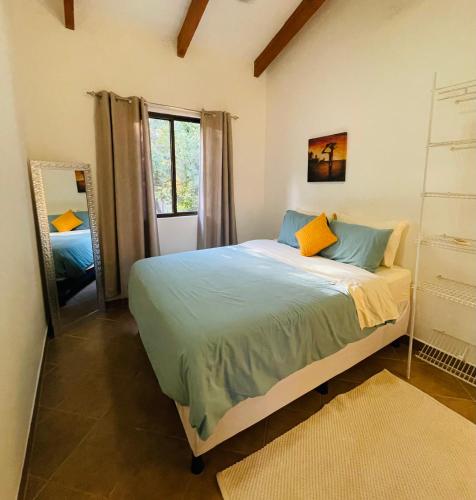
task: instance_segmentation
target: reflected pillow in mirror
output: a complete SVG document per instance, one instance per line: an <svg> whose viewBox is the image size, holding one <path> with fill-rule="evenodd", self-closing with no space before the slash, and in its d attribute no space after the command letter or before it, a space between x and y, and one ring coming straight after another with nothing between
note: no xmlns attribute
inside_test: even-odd
<svg viewBox="0 0 476 500"><path fill-rule="evenodd" d="M63 232L70 231L83 224L83 221L74 214L72 210L68 210L60 216L50 222L57 230L59 232Z"/></svg>

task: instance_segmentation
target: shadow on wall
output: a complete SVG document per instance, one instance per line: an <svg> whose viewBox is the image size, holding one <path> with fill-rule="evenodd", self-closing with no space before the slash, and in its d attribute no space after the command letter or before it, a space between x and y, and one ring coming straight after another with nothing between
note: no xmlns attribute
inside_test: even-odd
<svg viewBox="0 0 476 500"><path fill-rule="evenodd" d="M64 13L63 0L40 0L39 4L43 5L48 12L61 23L64 23Z"/></svg>

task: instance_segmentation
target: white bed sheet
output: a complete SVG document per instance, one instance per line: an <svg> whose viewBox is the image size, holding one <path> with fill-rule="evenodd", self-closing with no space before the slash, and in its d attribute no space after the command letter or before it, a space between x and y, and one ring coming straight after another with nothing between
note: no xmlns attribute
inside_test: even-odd
<svg viewBox="0 0 476 500"><path fill-rule="evenodd" d="M73 235L77 235L81 234L90 233L90 229L84 229L82 230L63 231L61 232L50 232L50 237L53 238L62 238L67 237Z"/></svg>
<svg viewBox="0 0 476 500"><path fill-rule="evenodd" d="M259 254L266 255L305 271L311 273L347 288L354 301L361 328L377 326L398 318L399 314L398 306L399 302L394 299L387 280L383 277L355 266L338 262L318 256L312 257L301 256L299 250L273 240L253 240L241 244L245 247Z"/></svg>
<svg viewBox="0 0 476 500"><path fill-rule="evenodd" d="M412 278L411 271L402 267L394 265L392 268L383 267L379 267L375 274L386 281L390 289L390 291L395 301L398 305L400 309L405 306L410 299L411 282Z"/></svg>

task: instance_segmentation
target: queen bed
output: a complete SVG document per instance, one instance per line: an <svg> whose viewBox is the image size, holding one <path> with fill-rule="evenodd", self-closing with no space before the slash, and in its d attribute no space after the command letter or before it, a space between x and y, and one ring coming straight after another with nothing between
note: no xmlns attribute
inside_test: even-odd
<svg viewBox="0 0 476 500"><path fill-rule="evenodd" d="M358 267L321 257L303 257L297 249L273 240L256 240L234 246L145 259L134 264L129 283L129 307L138 324L142 340L163 392L174 400L193 453L192 471L199 472L203 465L197 457L354 365L406 333L409 318L410 272L397 266L382 268L372 273Z"/></svg>

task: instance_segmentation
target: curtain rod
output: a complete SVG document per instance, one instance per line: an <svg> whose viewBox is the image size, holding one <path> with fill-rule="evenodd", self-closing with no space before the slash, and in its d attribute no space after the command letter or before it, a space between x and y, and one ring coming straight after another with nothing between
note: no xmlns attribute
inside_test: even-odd
<svg viewBox="0 0 476 500"><path fill-rule="evenodd" d="M197 113L200 113L205 110L197 110L189 108L167 105L158 103L154 103L149 101L146 101L148 105L157 106L159 106L172 109L180 110L189 111ZM87 91L86 94L95 97L101 97L101 94L98 93L94 91ZM122 100L126 101L130 103L132 99L118 96L116 96L116 99ZM239 116L235 115L230 115L232 119L236 119L235 120L239 119Z"/></svg>

